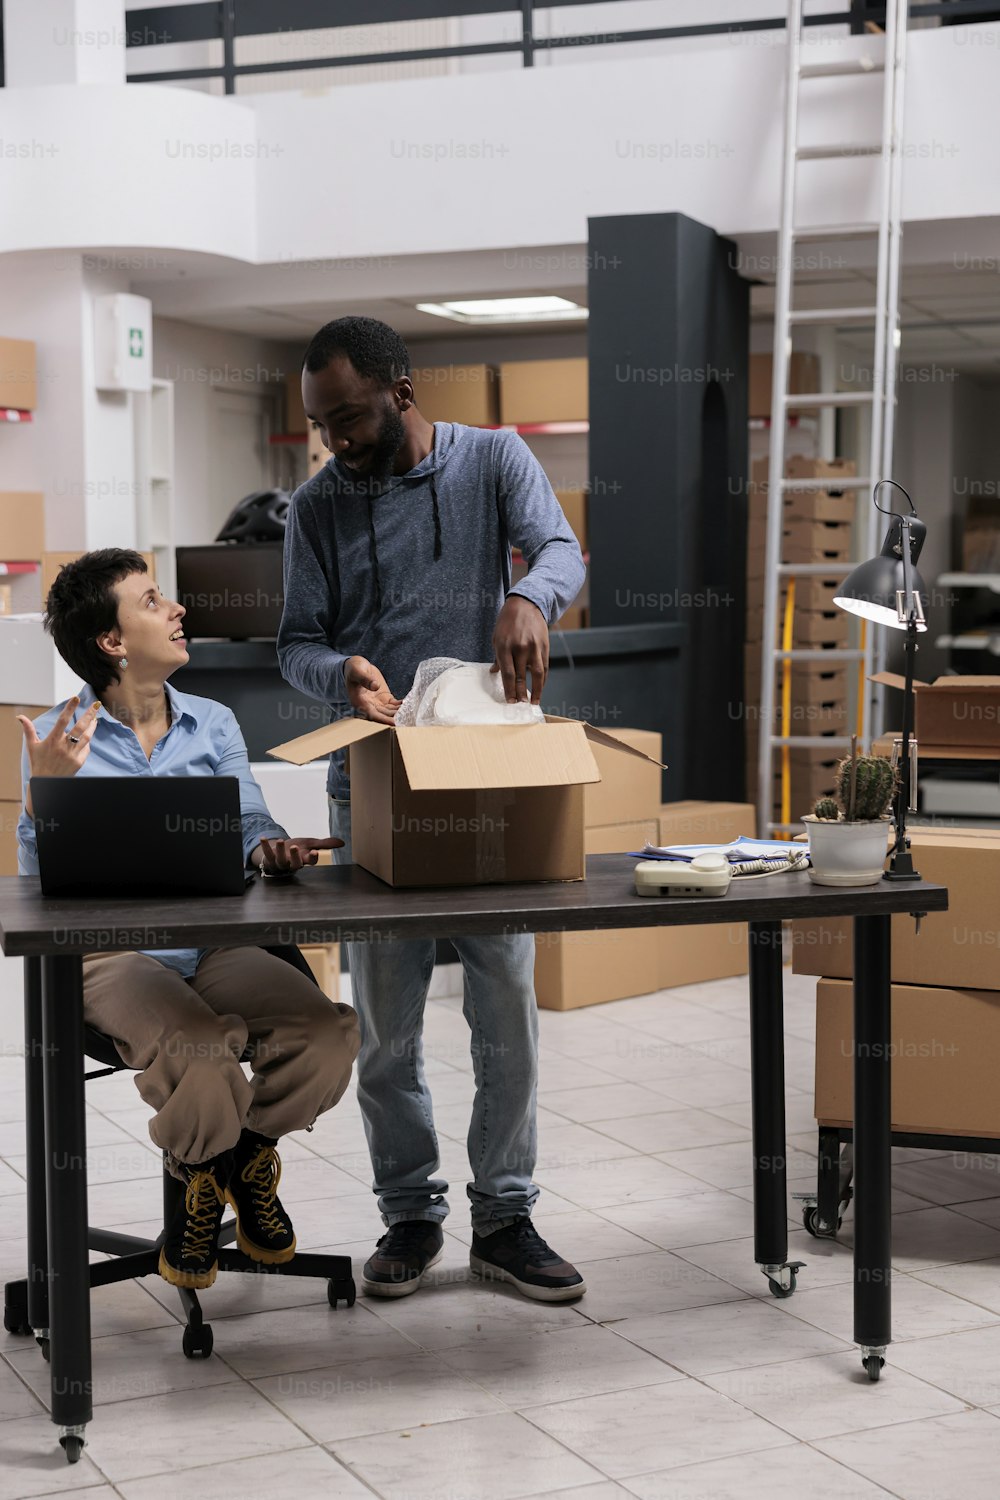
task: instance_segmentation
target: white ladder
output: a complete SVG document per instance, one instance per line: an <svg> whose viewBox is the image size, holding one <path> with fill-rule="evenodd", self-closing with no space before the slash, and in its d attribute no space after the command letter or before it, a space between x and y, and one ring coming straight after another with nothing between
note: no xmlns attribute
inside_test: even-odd
<svg viewBox="0 0 1000 1500"><path fill-rule="evenodd" d="M761 689L758 759L758 834L797 831L799 822L783 823L773 820L773 756L784 747L848 748L851 736L777 734L773 716L779 662L857 663L865 689L857 695L864 721L857 725L859 743L881 732L881 696L870 689L867 681L884 643L868 625L864 648L782 650L776 643L782 583L802 577L830 575L831 563L789 564L781 556L783 499L790 491L823 488L823 480L785 478L787 416L796 409L870 407L869 472L863 477L836 480L836 488L868 492L879 478L891 476L899 323L898 319L901 206L903 98L908 0L887 0L883 60L874 64L869 56L828 62L802 63L803 0L788 0L784 151L774 317L773 372L765 541ZM836 325L849 321L875 324L871 390L789 394L787 388L792 328L807 325ZM800 310L793 309L793 259L802 243L877 237L876 299L873 306ZM883 78L881 140L858 145L837 144L801 146L798 139L799 87L810 80L846 76ZM849 157L878 157L881 168L878 222L799 227L795 221L797 164ZM854 526L861 560L877 554L879 513L870 505L859 509L864 524Z"/></svg>

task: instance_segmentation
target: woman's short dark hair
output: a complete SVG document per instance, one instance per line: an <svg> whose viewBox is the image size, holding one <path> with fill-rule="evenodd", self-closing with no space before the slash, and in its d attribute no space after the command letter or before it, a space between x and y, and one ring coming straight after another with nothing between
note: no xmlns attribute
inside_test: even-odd
<svg viewBox="0 0 1000 1500"><path fill-rule="evenodd" d="M118 603L114 587L132 573L147 573L147 565L140 553L128 549L108 548L89 552L61 567L48 595L44 622L60 655L71 669L98 694L120 678L107 654L97 645L97 637L116 628L118 621Z"/></svg>

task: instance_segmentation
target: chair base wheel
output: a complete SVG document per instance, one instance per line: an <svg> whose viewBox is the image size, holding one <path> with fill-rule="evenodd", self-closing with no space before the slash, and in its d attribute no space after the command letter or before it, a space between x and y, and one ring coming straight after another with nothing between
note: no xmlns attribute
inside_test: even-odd
<svg viewBox="0 0 1000 1500"><path fill-rule="evenodd" d="M327 1284L327 1291L328 1301L331 1307L336 1309L342 1300L348 1308L353 1306L356 1300L356 1286L353 1280L331 1280Z"/></svg>
<svg viewBox="0 0 1000 1500"><path fill-rule="evenodd" d="M211 1324L204 1323L197 1328L189 1324L185 1327L182 1338L182 1348L184 1356L189 1359L201 1358L206 1359L212 1355L214 1344L214 1338Z"/></svg>

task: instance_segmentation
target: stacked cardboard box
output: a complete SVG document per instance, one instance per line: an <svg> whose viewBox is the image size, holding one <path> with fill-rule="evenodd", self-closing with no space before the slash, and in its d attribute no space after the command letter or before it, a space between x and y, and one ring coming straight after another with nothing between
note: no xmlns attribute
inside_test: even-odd
<svg viewBox="0 0 1000 1500"><path fill-rule="evenodd" d="M894 1130L919 1133L1000 1137L1000 1096L995 1085L1000 1065L1000 923L995 896L1000 880L1000 830L969 827L911 829L914 860L924 878L948 886L949 910L924 917L919 934L910 916L892 916L892 1121ZM849 919L823 923L797 922L792 924L793 972L819 975L817 990L816 1115L820 1124L850 1126L853 1120L853 990L853 947Z"/></svg>
<svg viewBox="0 0 1000 1500"><path fill-rule="evenodd" d="M32 341L0 337L0 409L19 411L34 410L37 404L36 346Z"/></svg>
<svg viewBox="0 0 1000 1500"><path fill-rule="evenodd" d="M14 621L3 621L0 642L0 700L0 745L0 875L17 874L16 825L21 806L20 763L22 732L15 715L22 712L34 718L50 705L26 704L19 700L33 691L27 680L20 684L28 693L19 692L11 675L22 677L23 657L15 645L20 633ZM41 560L45 550L44 499L40 492L4 492L0 494L0 561L13 570L5 576L5 606L0 613L37 612L41 606ZM0 406L26 410L34 406L33 345L0 338Z"/></svg>
<svg viewBox="0 0 1000 1500"><path fill-rule="evenodd" d="M564 1010L746 972L746 928L742 923L719 926L628 929L594 932L539 934L536 939L535 988L541 1008ZM647 841L655 844L719 842L754 833L754 808L747 804L694 802L660 803L660 769L652 762L661 758L661 737L649 731L614 729L614 735L654 759L646 761L620 755L597 744L592 746L602 780L584 787L586 853L637 853ZM623 874L629 874L632 864L624 862Z"/></svg>
<svg viewBox="0 0 1000 1500"><path fill-rule="evenodd" d="M487 364L442 365L412 369L412 377L417 404L425 420L457 423L470 426L494 426L499 420L499 381L497 367Z"/></svg>
<svg viewBox="0 0 1000 1500"><path fill-rule="evenodd" d="M23 736L21 727L16 716L22 714L34 720L50 705L0 704L0 875L17 874L16 826L22 805L21 782L21 749Z"/></svg>
<svg viewBox="0 0 1000 1500"><path fill-rule="evenodd" d="M748 415L752 418L767 418L771 417L773 360L771 353L754 353L749 356L749 368ZM815 393L821 390L819 360L815 354L796 352L789 356L787 386L789 394Z"/></svg>
<svg viewBox="0 0 1000 1500"><path fill-rule="evenodd" d="M576 537L587 564L587 575L580 593L557 623L561 630L585 628L589 623L589 548L587 506L587 493L583 490L556 490L556 497Z"/></svg>
<svg viewBox="0 0 1000 1500"><path fill-rule="evenodd" d="M785 491L781 501L783 562L829 563L830 573L796 580L792 621L792 648L835 651L848 647L853 642L851 618L832 604L834 592L851 567L854 493L838 487L838 482L855 474L851 461L810 459L797 456L788 459L786 474L791 479L816 481L815 488ZM748 558L745 678L747 786L756 796L760 718L765 714L775 733L832 737L847 735L852 727L850 679L843 660L801 662L792 665L787 727L783 713L782 668L778 665L774 706L761 704L765 539L768 487L768 461L763 459L754 463L748 508ZM833 790L833 775L842 752L837 747L796 747L789 751L791 815L794 820L810 810L815 799ZM789 583L786 579L780 586L777 646L782 640ZM776 756L771 817L780 818L781 768Z"/></svg>
<svg viewBox="0 0 1000 1500"><path fill-rule="evenodd" d="M505 426L570 421L587 421L589 412L588 397L588 360L583 358L505 362L500 365L500 420Z"/></svg>
<svg viewBox="0 0 1000 1500"><path fill-rule="evenodd" d="M323 993L332 1001L337 1002L339 998L340 972L340 953L339 944L327 944L303 945L301 951Z"/></svg>

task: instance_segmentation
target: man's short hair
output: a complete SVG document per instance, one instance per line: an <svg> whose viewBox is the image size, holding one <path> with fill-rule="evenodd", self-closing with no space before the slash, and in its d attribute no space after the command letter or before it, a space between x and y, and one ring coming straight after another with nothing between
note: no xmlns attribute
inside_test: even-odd
<svg viewBox="0 0 1000 1500"><path fill-rule="evenodd" d="M61 567L49 591L44 622L62 659L98 695L113 682L121 680L109 657L97 644L97 637L114 629L118 623L118 603L114 587L133 573L147 573L147 565L140 553L128 549L108 548L89 552Z"/></svg>
<svg viewBox="0 0 1000 1500"><path fill-rule="evenodd" d="M403 376L410 374L411 366L407 346L398 332L384 322L366 316L346 316L327 323L314 336L307 347L302 368L312 374L322 370L338 355L345 355L359 375L369 378L382 388L390 387Z"/></svg>

